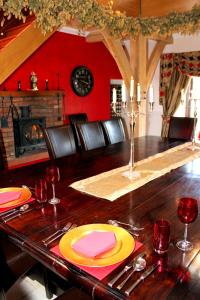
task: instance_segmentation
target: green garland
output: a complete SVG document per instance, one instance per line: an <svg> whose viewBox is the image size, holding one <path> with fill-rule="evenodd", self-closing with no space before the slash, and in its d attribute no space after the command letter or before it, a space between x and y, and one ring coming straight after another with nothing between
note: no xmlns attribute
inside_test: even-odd
<svg viewBox="0 0 200 300"><path fill-rule="evenodd" d="M112 6L112 1L109 2L107 6L100 4L95 0L0 0L1 9L2 9L7 17L13 15L17 18L25 20L25 16L23 12L29 9L30 13L35 15L38 27L45 33L51 31L55 28L68 25L73 20L78 20L79 28L84 30L90 28L107 29L112 36L124 38L128 36L135 37L140 33L145 36L151 36L154 34L164 35L166 36L174 33L191 34L199 30L200 30L200 5L196 5L191 9L193 10L182 13L172 13L164 17L154 17L138 18L128 17L123 13L117 11L113 11Z"/></svg>

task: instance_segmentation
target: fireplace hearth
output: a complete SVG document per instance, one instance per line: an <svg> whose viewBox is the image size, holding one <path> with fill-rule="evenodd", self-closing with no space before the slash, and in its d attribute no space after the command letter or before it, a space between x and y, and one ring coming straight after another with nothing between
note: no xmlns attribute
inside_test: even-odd
<svg viewBox="0 0 200 300"><path fill-rule="evenodd" d="M15 156L18 157L28 151L32 151L38 149L46 149L46 146L43 135L43 130L42 130L46 125L46 118L44 117L35 117L33 118L28 118L14 119L13 122L14 133L15 151Z"/></svg>

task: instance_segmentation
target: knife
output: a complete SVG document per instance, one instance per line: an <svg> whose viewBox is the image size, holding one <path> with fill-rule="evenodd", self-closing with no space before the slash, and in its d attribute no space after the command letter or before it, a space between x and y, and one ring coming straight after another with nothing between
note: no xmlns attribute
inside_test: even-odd
<svg viewBox="0 0 200 300"><path fill-rule="evenodd" d="M156 263L154 264L147 269L139 278L139 279L125 291L125 294L129 296L130 294L137 285L152 273L159 265L159 263Z"/></svg>
<svg viewBox="0 0 200 300"><path fill-rule="evenodd" d="M0 217L7 216L12 214L16 212L16 209L13 209L0 213Z"/></svg>
<svg viewBox="0 0 200 300"><path fill-rule="evenodd" d="M145 252L141 252L143 253L139 253L131 262L126 265L122 271L118 274L110 281L109 280L108 284L111 288L117 280L125 273L130 269L135 266L135 264L138 258L143 257L145 254Z"/></svg>

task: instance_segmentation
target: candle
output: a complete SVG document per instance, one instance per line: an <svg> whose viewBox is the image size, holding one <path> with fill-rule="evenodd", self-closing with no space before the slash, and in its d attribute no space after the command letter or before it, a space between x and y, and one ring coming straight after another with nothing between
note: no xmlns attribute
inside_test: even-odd
<svg viewBox="0 0 200 300"><path fill-rule="evenodd" d="M151 103L155 102L154 101L153 89L152 84L149 89L149 102Z"/></svg>
<svg viewBox="0 0 200 300"><path fill-rule="evenodd" d="M181 101L184 102L185 100L185 96L184 89L182 89L181 92Z"/></svg>
<svg viewBox="0 0 200 300"><path fill-rule="evenodd" d="M117 97L116 88L113 88L113 104L115 104L117 100Z"/></svg>
<svg viewBox="0 0 200 300"><path fill-rule="evenodd" d="M141 84L137 83L137 101L139 104L141 100L140 95L141 90L140 89L140 85Z"/></svg>
<svg viewBox="0 0 200 300"><path fill-rule="evenodd" d="M134 94L134 82L133 77L131 77L130 86L130 98L134 99L133 98Z"/></svg>
<svg viewBox="0 0 200 300"><path fill-rule="evenodd" d="M126 102L126 89L124 81L122 83L122 102L126 103L124 102Z"/></svg>

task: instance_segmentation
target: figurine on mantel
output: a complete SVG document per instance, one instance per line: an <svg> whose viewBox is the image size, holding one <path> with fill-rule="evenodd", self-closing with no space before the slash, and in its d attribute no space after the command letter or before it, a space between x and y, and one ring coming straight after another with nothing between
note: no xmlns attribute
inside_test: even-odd
<svg viewBox="0 0 200 300"><path fill-rule="evenodd" d="M38 90L37 83L37 76L33 71L30 76L30 84L31 90Z"/></svg>

